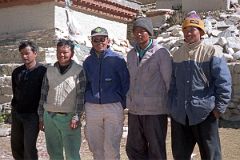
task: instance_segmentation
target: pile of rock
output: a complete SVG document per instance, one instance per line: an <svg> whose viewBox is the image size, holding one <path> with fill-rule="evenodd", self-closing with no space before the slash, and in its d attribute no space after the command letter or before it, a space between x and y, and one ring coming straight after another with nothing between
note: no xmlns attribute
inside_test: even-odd
<svg viewBox="0 0 240 160"><path fill-rule="evenodd" d="M240 59L240 39L239 35L240 21L240 12L234 12L229 11L221 12L219 10L218 14L211 15L211 12L208 12L209 15L204 18L206 30L206 34L203 37L205 43L214 45L216 48L218 52L222 52L228 61L231 62L236 61ZM184 39L182 31L181 25L173 25L164 32L160 33L157 38L158 42L169 49L172 53L173 52L179 48L179 46L183 44L183 39Z"/></svg>

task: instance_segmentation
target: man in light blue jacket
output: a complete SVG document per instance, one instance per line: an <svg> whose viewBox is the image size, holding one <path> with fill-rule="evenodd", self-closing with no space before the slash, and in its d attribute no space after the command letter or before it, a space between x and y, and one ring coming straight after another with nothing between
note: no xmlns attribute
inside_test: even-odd
<svg viewBox="0 0 240 160"><path fill-rule="evenodd" d="M170 54L168 50L159 44L150 36L153 36L153 28L151 20L145 17L142 17L135 20L133 24L133 33L136 43L133 49L127 54L127 62L130 75L130 87L127 98L127 108L129 109L128 118L128 133L126 149L129 160L137 160L141 159L150 160L160 160L166 159L166 143L165 145L167 130L167 117L169 113L169 109L167 105L167 100L172 70L172 66Z"/></svg>

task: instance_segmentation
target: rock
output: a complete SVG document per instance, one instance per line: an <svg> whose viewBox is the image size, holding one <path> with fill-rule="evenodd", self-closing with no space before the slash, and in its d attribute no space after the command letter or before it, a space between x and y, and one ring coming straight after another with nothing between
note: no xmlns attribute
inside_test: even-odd
<svg viewBox="0 0 240 160"><path fill-rule="evenodd" d="M222 31L215 29L213 29L211 33L212 36L217 37L218 37L218 36Z"/></svg>
<svg viewBox="0 0 240 160"><path fill-rule="evenodd" d="M234 59L232 55L228 54L226 54L224 53L223 55L227 61L233 61L233 59Z"/></svg>
<svg viewBox="0 0 240 160"><path fill-rule="evenodd" d="M226 38L224 37L220 37L217 43L221 46L224 47L228 42Z"/></svg>
<svg viewBox="0 0 240 160"><path fill-rule="evenodd" d="M230 16L232 17L227 18L225 21L226 24L229 25L235 25L239 23L240 19L240 15L234 14L232 15Z"/></svg>
<svg viewBox="0 0 240 160"><path fill-rule="evenodd" d="M233 58L237 60L239 60L240 58L240 51L237 52L232 54Z"/></svg>
<svg viewBox="0 0 240 160"><path fill-rule="evenodd" d="M229 47L233 49L238 51L239 49L240 51L240 44L239 46L240 42L240 38L238 37L227 37L228 45Z"/></svg>
<svg viewBox="0 0 240 160"><path fill-rule="evenodd" d="M203 40L204 42L205 43L211 45L213 45L217 43L219 38L214 37L211 37L207 38Z"/></svg>
<svg viewBox="0 0 240 160"><path fill-rule="evenodd" d="M225 38L229 37L233 37L236 35L233 33L234 32L228 29L225 29L225 30L218 34L219 39L221 37L225 37Z"/></svg>
<svg viewBox="0 0 240 160"><path fill-rule="evenodd" d="M213 29L212 22L208 19L210 18L206 18L204 21L205 25L205 29L207 34L211 34L212 32L212 27Z"/></svg>
<svg viewBox="0 0 240 160"><path fill-rule="evenodd" d="M167 38L171 36L169 32L164 32L159 35L159 36L163 38Z"/></svg>
<svg viewBox="0 0 240 160"><path fill-rule="evenodd" d="M240 63L235 63L233 70L235 74L240 75ZM240 81L240 76L239 79Z"/></svg>
<svg viewBox="0 0 240 160"><path fill-rule="evenodd" d="M176 29L172 30L172 31L170 35L176 37L183 37L183 34L182 29Z"/></svg>
<svg viewBox="0 0 240 160"><path fill-rule="evenodd" d="M179 49L179 47L173 47L170 51L170 53L173 53Z"/></svg>
<svg viewBox="0 0 240 160"><path fill-rule="evenodd" d="M9 128L0 128L0 137L5 137L10 135L11 131L11 129Z"/></svg>
<svg viewBox="0 0 240 160"><path fill-rule="evenodd" d="M227 53L233 56L234 53L235 53L233 49L231 48L227 48ZM234 58L235 57L233 57L233 58Z"/></svg>
<svg viewBox="0 0 240 160"><path fill-rule="evenodd" d="M228 25L224 22L226 21L218 21L216 24L216 28L222 30L224 30L230 27L230 25Z"/></svg>
<svg viewBox="0 0 240 160"><path fill-rule="evenodd" d="M120 52L126 54L125 48L117 45L118 44L114 44L110 47L115 51Z"/></svg>
<svg viewBox="0 0 240 160"><path fill-rule="evenodd" d="M130 45L128 40L121 40L120 42L120 46L128 48L126 47L130 47L128 46Z"/></svg>
<svg viewBox="0 0 240 160"><path fill-rule="evenodd" d="M156 41L159 43L163 42L164 37L163 39L163 37L158 37L157 36Z"/></svg>
<svg viewBox="0 0 240 160"><path fill-rule="evenodd" d="M227 109L225 113L221 116L224 120L233 121L240 121L240 111L236 109Z"/></svg>
<svg viewBox="0 0 240 160"><path fill-rule="evenodd" d="M172 32L174 30L182 30L180 25L176 25L169 27L167 30L167 32Z"/></svg>

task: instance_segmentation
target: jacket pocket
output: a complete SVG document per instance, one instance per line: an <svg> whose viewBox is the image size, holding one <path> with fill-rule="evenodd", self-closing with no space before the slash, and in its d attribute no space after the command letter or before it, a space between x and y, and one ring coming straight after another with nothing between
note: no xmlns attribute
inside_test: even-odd
<svg viewBox="0 0 240 160"><path fill-rule="evenodd" d="M213 109L215 105L214 106L215 102L215 97L213 96L205 98L196 98L194 96L191 102L191 109L190 107L192 114L193 115L197 116L196 117L196 118L205 119Z"/></svg>

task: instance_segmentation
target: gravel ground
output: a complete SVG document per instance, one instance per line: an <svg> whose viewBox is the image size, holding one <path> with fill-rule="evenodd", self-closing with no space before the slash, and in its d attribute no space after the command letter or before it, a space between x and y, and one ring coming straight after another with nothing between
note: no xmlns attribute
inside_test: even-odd
<svg viewBox="0 0 240 160"><path fill-rule="evenodd" d="M239 150L240 152L240 129L235 129L228 126L227 128L222 127L219 130L221 141L223 160L239 160L240 155ZM10 136L6 136L8 137L0 137L0 160L13 160L10 147ZM45 143L45 141L44 132L40 132L37 143L37 146L39 154L39 160L45 160L49 159L46 148ZM92 156L90 151L89 151L87 142L85 138L82 129L82 141L81 148L80 152L82 160L92 160ZM128 159L126 155L125 148L126 140L127 128L126 126L127 120L125 120L125 124L123 136L121 143L121 160L126 160ZM168 160L172 160L171 145L170 147L171 142L170 137L171 133L170 132L170 127L168 130L168 134L166 142L167 144L167 150ZM198 149L198 147L196 147L193 153L193 159L196 160L200 160L200 155Z"/></svg>

